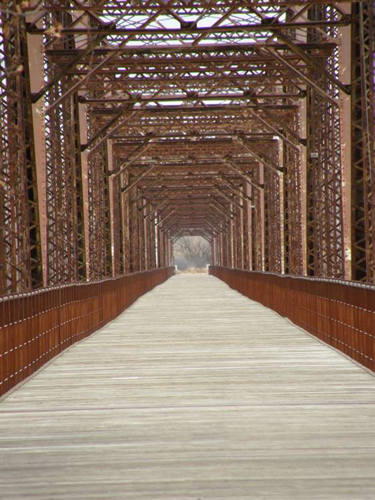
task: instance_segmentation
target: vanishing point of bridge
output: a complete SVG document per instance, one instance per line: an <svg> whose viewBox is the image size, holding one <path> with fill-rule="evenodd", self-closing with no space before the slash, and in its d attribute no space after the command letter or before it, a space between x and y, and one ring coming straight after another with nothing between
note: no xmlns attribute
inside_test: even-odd
<svg viewBox="0 0 375 500"><path fill-rule="evenodd" d="M0 498L130 498L170 499L329 498L374 499L375 325L375 5L373 1L277 0L8 0L0 4L0 394L6 394L0 403ZM173 275L173 245L184 236L201 236L211 246L210 276Z"/></svg>

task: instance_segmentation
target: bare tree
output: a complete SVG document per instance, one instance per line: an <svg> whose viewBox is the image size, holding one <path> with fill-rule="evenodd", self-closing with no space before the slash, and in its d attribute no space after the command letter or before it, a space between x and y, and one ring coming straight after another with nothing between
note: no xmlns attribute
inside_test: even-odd
<svg viewBox="0 0 375 500"><path fill-rule="evenodd" d="M203 237L197 236L186 236L178 239L174 245L174 255L175 263L178 267L178 268L183 270L189 268L203 268L210 263L211 253L211 249L210 245Z"/></svg>

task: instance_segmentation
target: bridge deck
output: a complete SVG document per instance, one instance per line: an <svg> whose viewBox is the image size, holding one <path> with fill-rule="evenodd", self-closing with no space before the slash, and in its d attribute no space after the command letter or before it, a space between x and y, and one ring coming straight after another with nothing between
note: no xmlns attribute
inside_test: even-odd
<svg viewBox="0 0 375 500"><path fill-rule="evenodd" d="M205 275L178 275L140 299L117 319L86 340L74 346L3 400L0 405L0 499L146 499L150 500L265 499L375 499L375 378L347 359L309 336L272 312L240 295L215 278Z"/></svg>

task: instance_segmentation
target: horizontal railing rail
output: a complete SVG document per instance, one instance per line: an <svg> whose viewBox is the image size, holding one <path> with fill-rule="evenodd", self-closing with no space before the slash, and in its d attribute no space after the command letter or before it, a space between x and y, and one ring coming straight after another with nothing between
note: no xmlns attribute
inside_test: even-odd
<svg viewBox="0 0 375 500"><path fill-rule="evenodd" d="M102 281L77 283L56 287L41 289L26 293L0 297L0 396L38 369L49 360L69 346L87 336L114 318L143 294L173 275L175 267L170 267L134 273L115 278L110 278Z"/></svg>
<svg viewBox="0 0 375 500"><path fill-rule="evenodd" d="M210 266L209 272L246 296L272 309L328 344L336 348L371 370L375 372L375 287L371 285L364 285L347 281L313 278L248 271L217 266Z"/></svg>

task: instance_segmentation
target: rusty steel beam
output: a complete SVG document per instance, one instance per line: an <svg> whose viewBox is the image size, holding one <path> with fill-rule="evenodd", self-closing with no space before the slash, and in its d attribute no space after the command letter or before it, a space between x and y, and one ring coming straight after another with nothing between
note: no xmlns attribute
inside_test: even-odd
<svg viewBox="0 0 375 500"><path fill-rule="evenodd" d="M130 37L137 35L172 35L194 34L200 36L205 34L222 32L226 33L247 32L263 32L287 29L287 28L300 29L322 28L333 27L346 26L350 23L350 19L346 17L340 20L329 21L325 20L290 23L284 22L285 23L270 24L264 23L248 24L207 27L168 28L119 28L109 25L98 28L75 28L73 27L61 28L60 32L62 36L70 35L95 34L118 35L126 35ZM46 29L34 27L30 27L27 31L31 34L44 34Z"/></svg>
<svg viewBox="0 0 375 500"><path fill-rule="evenodd" d="M352 219L351 223L352 231L351 236L352 279L374 283L375 279L375 154L375 126L374 122L375 108L375 31L374 23L375 9L373 2L367 0L353 5L352 46L352 124L351 133L352 157L351 188L352 201L351 214Z"/></svg>
<svg viewBox="0 0 375 500"><path fill-rule="evenodd" d="M31 101L29 63L28 58L28 43L24 16L13 16L11 11L1 12L0 51L0 108L1 112L0 129L0 162L0 235L1 239L0 264L0 294L6 294L26 291L43 286L43 270L38 195L38 182L35 155L33 116Z"/></svg>
<svg viewBox="0 0 375 500"><path fill-rule="evenodd" d="M261 0L250 5L239 0L150 2L76 1L43 2L43 8L33 9L35 3L11 1L0 17L0 142L1 146L0 215L1 219L0 286L4 294L50 285L100 279L171 263L171 239L178 234L202 234L213 243L213 263L253 270L375 282L374 137L374 7L371 1L351 2Z"/></svg>

